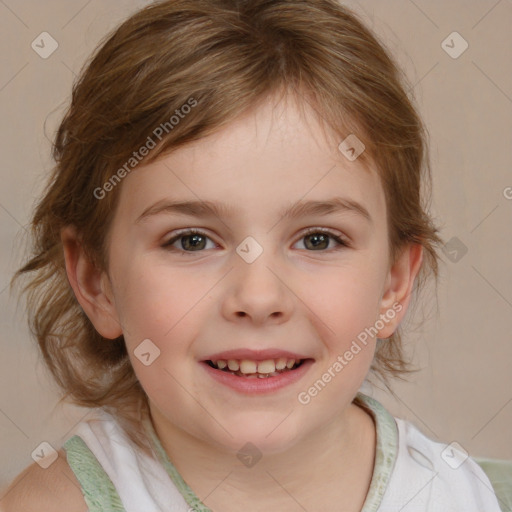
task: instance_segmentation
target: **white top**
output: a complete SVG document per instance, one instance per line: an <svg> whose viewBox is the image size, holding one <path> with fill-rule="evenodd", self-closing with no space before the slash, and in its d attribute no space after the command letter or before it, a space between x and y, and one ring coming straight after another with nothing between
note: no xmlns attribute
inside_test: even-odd
<svg viewBox="0 0 512 512"><path fill-rule="evenodd" d="M392 417L379 402L359 392L356 399L373 417L376 423L377 447L374 474L362 512L501 512L492 484L479 465L456 445L448 445L430 440L410 422ZM181 478L164 451L151 424L146 425L153 439L155 450L155 459L150 458L133 445L113 416L98 408L96 417L82 422L75 428L73 437L65 443L69 463L81 484L90 512L102 511L149 512L185 512L209 510ZM96 470L94 476L85 462L87 446L106 473L103 480ZM107 490L109 477L115 488L109 498ZM116 496L118 505L112 504L112 494ZM75 436L81 437L86 447Z"/></svg>
<svg viewBox="0 0 512 512"><path fill-rule="evenodd" d="M409 422L395 418L398 429L398 452L391 478L381 504L377 511L382 512L411 512L416 511L433 512L437 511L448 512L501 512L500 507L488 477L477 463L457 448L430 440Z"/></svg>

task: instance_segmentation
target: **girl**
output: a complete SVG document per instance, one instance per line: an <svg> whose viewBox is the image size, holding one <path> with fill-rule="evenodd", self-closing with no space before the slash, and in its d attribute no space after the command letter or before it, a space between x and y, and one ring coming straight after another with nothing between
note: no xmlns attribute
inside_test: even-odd
<svg viewBox="0 0 512 512"><path fill-rule="evenodd" d="M430 179L423 124L405 92L401 74L378 41L350 11L332 0L170 0L150 5L127 20L100 47L74 87L71 105L58 131L54 144L55 172L34 216L35 254L18 274L31 276L27 286L32 325L48 367L73 403L93 408L94 414L79 424L46 470L36 465L14 482L3 501L4 510L174 511L299 510L500 512L507 509L506 490L495 477L496 465L483 468L457 446L431 441L410 423L391 416L380 403L358 391L370 372L386 381L409 370L402 354L399 326L413 296L421 290L430 274L437 279L439 235L429 216L423 187ZM43 490L49 485L59 485L59 495Z"/></svg>

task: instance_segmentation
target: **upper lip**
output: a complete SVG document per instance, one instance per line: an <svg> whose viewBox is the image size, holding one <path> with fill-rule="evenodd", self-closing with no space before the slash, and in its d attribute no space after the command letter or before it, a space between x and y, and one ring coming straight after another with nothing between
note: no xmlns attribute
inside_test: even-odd
<svg viewBox="0 0 512 512"><path fill-rule="evenodd" d="M308 359L311 357L289 351L275 348L260 350L242 349L235 349L216 353L204 359L205 361L212 360L210 361L225 360L244 360L260 361L283 358L299 360L304 359Z"/></svg>

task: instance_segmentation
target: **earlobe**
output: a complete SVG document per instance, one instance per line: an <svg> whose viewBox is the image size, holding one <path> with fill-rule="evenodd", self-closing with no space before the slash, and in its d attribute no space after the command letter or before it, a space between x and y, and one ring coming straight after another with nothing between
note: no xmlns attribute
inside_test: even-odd
<svg viewBox="0 0 512 512"><path fill-rule="evenodd" d="M66 270L69 282L79 303L99 334L108 339L115 339L122 335L122 331L110 286L106 283L108 276L92 262L85 252L75 228L70 225L61 230L61 239L63 247Z"/></svg>
<svg viewBox="0 0 512 512"><path fill-rule="evenodd" d="M394 332L404 317L408 308L414 283L422 264L423 258L423 247L419 244L408 244L403 249L395 262L389 271L386 282L381 301L380 312L380 318L389 319L383 328L379 330L377 337L383 339L389 338Z"/></svg>

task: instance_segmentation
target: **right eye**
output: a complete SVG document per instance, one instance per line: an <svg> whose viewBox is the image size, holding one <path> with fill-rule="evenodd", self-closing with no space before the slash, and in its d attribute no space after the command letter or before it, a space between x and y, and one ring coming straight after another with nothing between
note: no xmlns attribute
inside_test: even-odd
<svg viewBox="0 0 512 512"><path fill-rule="evenodd" d="M216 244L202 231L193 229L187 229L179 232L161 246L168 250L184 253L189 252L199 252L205 249L209 239L214 246L209 248L215 248ZM178 247L175 246L178 242Z"/></svg>

